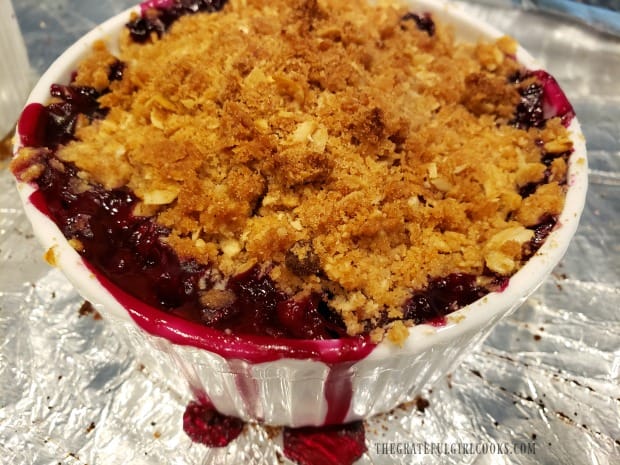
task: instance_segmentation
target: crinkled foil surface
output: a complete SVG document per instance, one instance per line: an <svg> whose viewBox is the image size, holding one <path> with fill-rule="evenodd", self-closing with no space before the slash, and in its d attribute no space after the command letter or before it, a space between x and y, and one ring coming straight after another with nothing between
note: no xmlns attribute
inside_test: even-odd
<svg viewBox="0 0 620 465"><path fill-rule="evenodd" d="M448 376L424 393L424 400L366 421L367 453L359 460L360 464L462 463L471 464L620 464L620 70L620 39L600 34L582 24L540 13L466 4L467 9L515 37L555 75L574 104L588 142L591 185L581 225L564 260L538 291L515 313L498 325L484 344ZM96 314L80 311L83 302L58 270L48 268L21 208L5 159L0 162L0 462L7 464L260 464L289 463L282 456L282 442L277 430L249 424L242 435L227 448L211 449L191 442L182 431L183 402L165 383L141 367L140 359L114 337ZM14 2L34 69L38 75L75 39L103 20L131 5L131 0L19 0Z"/></svg>

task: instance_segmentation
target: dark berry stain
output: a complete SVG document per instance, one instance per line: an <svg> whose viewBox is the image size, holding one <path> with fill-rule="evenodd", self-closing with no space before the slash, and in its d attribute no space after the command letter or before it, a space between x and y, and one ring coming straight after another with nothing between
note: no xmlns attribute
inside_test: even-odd
<svg viewBox="0 0 620 465"><path fill-rule="evenodd" d="M365 442L365 429L362 421L346 424L323 427L289 428L283 428L283 450L285 456L300 465L351 465L363 455L367 449Z"/></svg>
<svg viewBox="0 0 620 465"><path fill-rule="evenodd" d="M282 432L284 455L299 465L351 465L361 457L367 450L365 439L365 428L363 422L359 421L346 424L315 427L289 428L285 427ZM241 419L219 413L208 400L190 402L187 406L183 416L183 430L192 441L210 447L226 447L241 434L244 428L245 424ZM428 406L427 400L423 408Z"/></svg>
<svg viewBox="0 0 620 465"><path fill-rule="evenodd" d="M101 316L95 309L90 302L86 301L81 305L81 306L78 311L79 317L82 317L90 315L95 320L101 320Z"/></svg>
<svg viewBox="0 0 620 465"><path fill-rule="evenodd" d="M94 422L91 422L86 429L86 434L90 433L91 432L95 429L96 426Z"/></svg>
<svg viewBox="0 0 620 465"><path fill-rule="evenodd" d="M430 404L429 400L421 396L416 396L414 400L414 405L417 411L421 413L424 413L426 409L430 406Z"/></svg>
<svg viewBox="0 0 620 465"><path fill-rule="evenodd" d="M189 403L183 415L183 429L192 441L211 447L222 447L226 446L237 437L242 431L244 427L244 422L237 418L221 414L211 405L194 401Z"/></svg>

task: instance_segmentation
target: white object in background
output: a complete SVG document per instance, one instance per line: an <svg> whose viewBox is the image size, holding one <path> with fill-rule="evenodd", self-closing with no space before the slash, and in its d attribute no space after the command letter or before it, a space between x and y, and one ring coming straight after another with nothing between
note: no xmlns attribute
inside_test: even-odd
<svg viewBox="0 0 620 465"><path fill-rule="evenodd" d="M31 88L30 69L26 49L13 8L10 0L0 0L0 139L4 138L13 128L25 101Z"/></svg>

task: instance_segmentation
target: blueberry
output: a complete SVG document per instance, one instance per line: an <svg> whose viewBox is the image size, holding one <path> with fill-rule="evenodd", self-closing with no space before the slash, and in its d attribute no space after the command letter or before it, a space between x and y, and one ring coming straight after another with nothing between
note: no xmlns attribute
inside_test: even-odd
<svg viewBox="0 0 620 465"><path fill-rule="evenodd" d="M400 21L414 21L418 29L425 32L432 37L435 33L435 24L430 14L426 13L420 15L416 13L409 12L402 17Z"/></svg>

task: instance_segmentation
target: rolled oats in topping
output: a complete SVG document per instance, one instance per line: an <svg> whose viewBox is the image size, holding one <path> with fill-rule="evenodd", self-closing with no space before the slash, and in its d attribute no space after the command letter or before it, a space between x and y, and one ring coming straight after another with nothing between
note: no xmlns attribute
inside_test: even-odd
<svg viewBox="0 0 620 465"><path fill-rule="evenodd" d="M444 276L474 275L476 286L489 287L517 271L531 254L535 227L557 216L563 209L567 158L572 146L560 117L533 120L537 102L528 99L539 82L514 59L517 44L507 36L490 43L457 43L450 28L423 12L413 13L399 3L373 6L362 0L230 0L219 13L187 15L177 19L164 34L155 34L138 44L125 29L118 56L113 56L100 42L79 68L73 84L92 87L102 93L98 103L109 110L105 118L78 118L74 140L58 148L58 159L76 164L82 178L110 189L126 187L140 199L133 214L152 216L167 234L164 239L182 259L192 259L215 269L223 282L258 266L286 296L318 295L343 321L350 336L370 331L377 340L391 324L390 340L401 343L407 334L399 320L413 324L407 313L413 298ZM206 289L201 301L210 309L235 299L228 289ZM122 62L120 74L108 71Z"/></svg>

